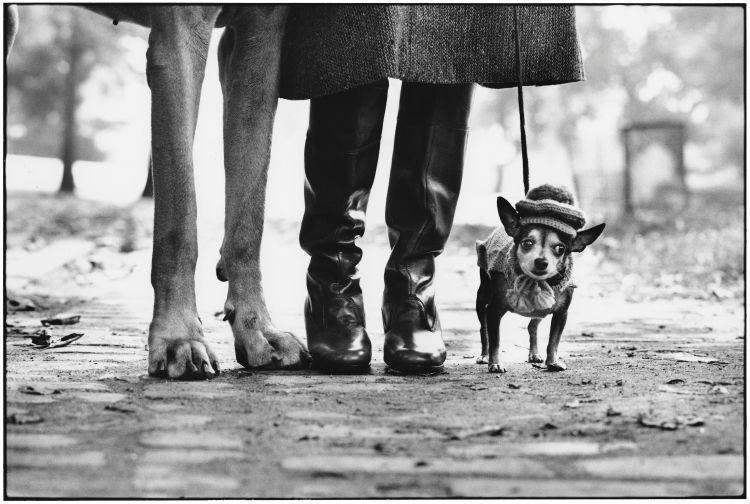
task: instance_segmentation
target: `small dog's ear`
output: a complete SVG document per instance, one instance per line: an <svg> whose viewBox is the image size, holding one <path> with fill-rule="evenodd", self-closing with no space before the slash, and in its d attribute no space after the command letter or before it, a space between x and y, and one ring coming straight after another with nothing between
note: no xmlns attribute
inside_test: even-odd
<svg viewBox="0 0 750 504"><path fill-rule="evenodd" d="M572 242L571 249L572 252L582 252L586 247L592 243L600 236L604 229L605 225L604 223L579 232Z"/></svg>
<svg viewBox="0 0 750 504"><path fill-rule="evenodd" d="M519 220L517 212L510 202L501 196L497 198L497 204L498 214L508 236L515 237L518 231L518 222Z"/></svg>

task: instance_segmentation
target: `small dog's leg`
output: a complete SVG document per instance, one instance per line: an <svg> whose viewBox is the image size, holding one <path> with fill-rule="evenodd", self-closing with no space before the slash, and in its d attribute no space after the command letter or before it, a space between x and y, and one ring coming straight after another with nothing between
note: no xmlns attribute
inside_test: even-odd
<svg viewBox="0 0 750 504"><path fill-rule="evenodd" d="M490 284L491 298L488 305L486 317L487 321L487 328L489 357L488 368L489 372L505 373L507 370L499 358L500 348L500 322L507 309L504 301L506 288L504 275L500 274L496 275L492 275Z"/></svg>
<svg viewBox="0 0 750 504"><path fill-rule="evenodd" d="M565 308L553 313L550 332L549 342L547 348L547 353L546 366L549 371L562 371L567 368L566 364L558 358L558 347L567 319L567 308Z"/></svg>
<svg viewBox="0 0 750 504"><path fill-rule="evenodd" d="M480 285L478 289L476 303L476 310L480 325L481 351L481 356L475 361L479 364L488 364L488 347L487 324L487 310L491 292L490 279L487 273L480 269Z"/></svg>
<svg viewBox="0 0 750 504"><path fill-rule="evenodd" d="M236 359L242 365L249 368L269 367L279 369L306 367L311 359L304 345L294 334L276 329L267 309L261 284L260 251L264 221L265 194L274 119L278 99L281 47L288 8L277 6L248 6L240 8L226 30L220 45L220 77L224 99L224 145L226 189L225 235L217 274L229 281L225 313L234 334Z"/></svg>
<svg viewBox="0 0 750 504"><path fill-rule="evenodd" d="M154 311L149 330L149 375L173 378L206 378L219 372L218 363L215 356L204 340L196 305L194 275L197 257L196 204L194 187L192 149L200 95L210 37L220 8L193 6L150 6L151 29L147 57L147 80L152 93L151 121L152 125L153 175L155 199L155 210L151 280L154 291Z"/></svg>
<svg viewBox="0 0 750 504"><path fill-rule="evenodd" d="M533 363L540 363L544 361L540 354L538 349L537 336L537 330L540 323L541 319L532 318L528 325L529 339L529 349L528 362Z"/></svg>

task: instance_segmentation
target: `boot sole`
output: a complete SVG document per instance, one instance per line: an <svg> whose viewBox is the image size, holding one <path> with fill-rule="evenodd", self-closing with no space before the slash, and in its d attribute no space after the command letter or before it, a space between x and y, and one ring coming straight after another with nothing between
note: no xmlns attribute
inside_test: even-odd
<svg viewBox="0 0 750 504"><path fill-rule="evenodd" d="M442 364L437 366L415 365L410 365L395 367L391 365L388 365L387 370L396 374L409 375L436 375L444 372L444 367Z"/></svg>
<svg viewBox="0 0 750 504"><path fill-rule="evenodd" d="M370 372L371 368L369 363L365 364L345 364L323 363L316 363L313 359L312 369L333 374L366 374Z"/></svg>

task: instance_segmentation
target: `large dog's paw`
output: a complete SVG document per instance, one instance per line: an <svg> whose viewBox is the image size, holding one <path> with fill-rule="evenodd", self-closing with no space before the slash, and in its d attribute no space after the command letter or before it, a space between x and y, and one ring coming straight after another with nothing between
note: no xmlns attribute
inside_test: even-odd
<svg viewBox="0 0 750 504"><path fill-rule="evenodd" d="M218 361L214 353L203 339L202 331L196 315L194 324L184 324L183 335L177 335L167 332L158 322L152 322L149 337L149 363L148 372L150 376L184 380L212 378L220 372ZM171 328L173 330L181 324L173 324Z"/></svg>
<svg viewBox="0 0 750 504"><path fill-rule="evenodd" d="M306 347L294 334L277 330L273 328L267 328L261 329L254 326L255 324L235 320L232 325L235 341L235 353L238 363L248 369L282 369L287 370L308 368L312 359Z"/></svg>
<svg viewBox="0 0 750 504"><path fill-rule="evenodd" d="M528 356L528 362L531 363L541 363L545 361L539 353L534 353L530 352Z"/></svg>
<svg viewBox="0 0 750 504"><path fill-rule="evenodd" d="M476 361L477 364L487 364L489 361L488 355L487 354L483 354L479 356Z"/></svg>
<svg viewBox="0 0 750 504"><path fill-rule="evenodd" d="M488 365L488 371L491 373L506 373L507 369L506 368L502 362L497 362L499 363L492 363Z"/></svg>
<svg viewBox="0 0 750 504"><path fill-rule="evenodd" d="M550 361L548 360L546 363L546 367L548 371L558 372L559 371L563 371L567 369L567 365L562 361L558 359L554 359L556 360Z"/></svg>

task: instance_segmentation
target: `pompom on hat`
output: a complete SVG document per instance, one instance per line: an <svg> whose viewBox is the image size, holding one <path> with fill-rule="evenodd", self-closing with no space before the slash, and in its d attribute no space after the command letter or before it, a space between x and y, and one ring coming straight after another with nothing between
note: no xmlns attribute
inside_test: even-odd
<svg viewBox="0 0 750 504"><path fill-rule="evenodd" d="M525 199L517 202L516 207L519 217L519 224L522 226L530 224L537 224L551 227L573 237L577 236L577 232L585 225L586 220L583 211L575 206L572 194L567 189L557 186L543 185L530 190Z"/></svg>

